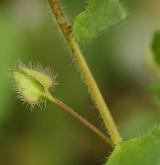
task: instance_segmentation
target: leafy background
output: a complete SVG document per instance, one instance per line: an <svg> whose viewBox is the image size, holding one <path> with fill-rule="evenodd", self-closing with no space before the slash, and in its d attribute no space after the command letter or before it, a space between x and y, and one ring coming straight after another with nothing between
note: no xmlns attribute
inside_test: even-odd
<svg viewBox="0 0 160 165"><path fill-rule="evenodd" d="M37 106L31 114L28 108L17 101L15 93L12 90L12 81L8 73L10 68L20 59L25 63L31 61L35 64L40 63L46 66L51 66L58 75L58 85L54 94L61 99L103 130L104 130L103 124L95 108L91 102L86 89L81 80L78 72L75 73L74 64L63 39L63 35L60 35L51 13L49 6L46 0L6 0L0 2L0 146L0 158L1 164L8 165L54 165L101 165L109 155L111 149L98 137L86 129L60 109L48 103L46 110L43 106L40 110ZM121 3L125 6L129 16L126 21L86 44L82 44L83 51L105 98L107 100L115 120L124 139L128 139L140 135L153 126L154 124L159 122L160 111L159 110L159 103L154 98L148 89L150 84L159 83L159 69L153 60L150 48L154 32L160 28L160 12L159 8L160 4L160 0L143 0L139 1L131 0L125 0ZM82 0L61 0L66 12L71 20L83 10L86 3Z"/></svg>

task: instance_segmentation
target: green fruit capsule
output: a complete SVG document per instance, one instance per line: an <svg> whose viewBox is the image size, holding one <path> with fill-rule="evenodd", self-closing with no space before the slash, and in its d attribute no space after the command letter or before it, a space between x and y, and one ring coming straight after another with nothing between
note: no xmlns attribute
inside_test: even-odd
<svg viewBox="0 0 160 165"><path fill-rule="evenodd" d="M51 76L42 72L32 69L29 68L25 65L21 63L20 63L18 64L17 64L12 73L14 81L15 81L16 89L18 93L20 98L25 102L31 105L35 105L40 103L44 97L45 98L46 98L50 88L54 86L53 82L54 82Z"/></svg>
<svg viewBox="0 0 160 165"><path fill-rule="evenodd" d="M18 71L14 71L13 74L14 79L16 84L17 90L21 97L23 101L24 101L30 104L39 104L40 101L43 96L43 95L45 91L44 92L44 87L37 81L36 81L29 76L22 72Z"/></svg>
<svg viewBox="0 0 160 165"><path fill-rule="evenodd" d="M48 89L52 87L54 82L53 81L52 77L47 74L43 72L28 68L29 67L25 67L27 66L21 63L18 65L19 70L20 70L26 74L32 77L34 77L34 79L41 83L44 87Z"/></svg>

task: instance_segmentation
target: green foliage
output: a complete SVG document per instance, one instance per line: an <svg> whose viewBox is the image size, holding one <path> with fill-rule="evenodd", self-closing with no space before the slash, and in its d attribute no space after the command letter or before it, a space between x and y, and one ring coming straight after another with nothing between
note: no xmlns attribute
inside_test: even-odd
<svg viewBox="0 0 160 165"><path fill-rule="evenodd" d="M116 148L113 152L108 161L106 164L107 165L158 165L160 162L160 156L159 158L160 152L160 126L157 126L148 133L141 137L127 141L116 147Z"/></svg>
<svg viewBox="0 0 160 165"><path fill-rule="evenodd" d="M84 11L79 15L75 18L73 25L73 34L74 38L78 41L84 41L92 38L99 34L101 32L108 29L117 24L126 18L126 13L123 7L119 1L120 0L89 0L88 3L88 5L85 11Z"/></svg>
<svg viewBox="0 0 160 165"><path fill-rule="evenodd" d="M10 90L11 88L8 79L8 72L9 72L8 68L10 68L17 59L18 57L23 56L24 53L26 49L25 46L26 42L24 38L22 36L22 31L20 31L20 28L9 19L7 14L5 12L1 6L0 7L0 58L1 56L0 65L0 111L0 124L1 124L8 120L10 116L12 113L13 104Z"/></svg>
<svg viewBox="0 0 160 165"><path fill-rule="evenodd" d="M160 31L156 31L154 34L152 42L151 48L153 52L153 56L156 63L160 66ZM153 95L155 101L158 102L160 101L160 85L157 81L157 83L151 84L149 87L149 89Z"/></svg>
<svg viewBox="0 0 160 165"><path fill-rule="evenodd" d="M148 108L142 109L142 107L136 107L132 109L130 109L130 113L127 118L124 119L118 126L120 131L123 138L123 139L128 140L132 138L134 138L146 131L149 129L147 128L152 128L155 124L155 122L159 122L159 117L154 114L155 110L154 112L151 108Z"/></svg>
<svg viewBox="0 0 160 165"><path fill-rule="evenodd" d="M158 32L155 32L152 43L152 49L155 61L156 61L159 66L160 64L160 31L156 31Z"/></svg>
<svg viewBox="0 0 160 165"><path fill-rule="evenodd" d="M151 93L153 96L154 101L158 103L159 101L160 103L160 85L157 81L157 83L151 84L149 87L149 89Z"/></svg>

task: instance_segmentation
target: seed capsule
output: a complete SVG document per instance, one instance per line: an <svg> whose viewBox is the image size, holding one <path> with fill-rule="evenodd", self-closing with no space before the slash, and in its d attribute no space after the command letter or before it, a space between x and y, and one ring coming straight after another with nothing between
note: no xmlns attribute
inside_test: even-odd
<svg viewBox="0 0 160 165"><path fill-rule="evenodd" d="M28 68L27 66L21 63L17 64L17 65L12 72L13 78L15 82L16 90L18 93L20 98L25 102L31 105L35 105L40 103L42 100L42 99L46 97L46 95L51 87L54 85L54 79L52 79L52 77L47 74L44 73L33 69Z"/></svg>
<svg viewBox="0 0 160 165"><path fill-rule="evenodd" d="M53 85L53 81L52 77L47 74L43 72L28 68L27 66L21 63L20 63L18 67L19 69L20 70L25 73L25 74L30 76L32 77L39 82L46 88L48 89L52 87Z"/></svg>

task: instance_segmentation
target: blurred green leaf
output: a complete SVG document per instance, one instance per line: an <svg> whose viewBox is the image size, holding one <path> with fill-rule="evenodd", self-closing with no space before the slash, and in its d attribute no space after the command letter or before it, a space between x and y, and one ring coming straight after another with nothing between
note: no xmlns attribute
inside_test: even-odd
<svg viewBox="0 0 160 165"><path fill-rule="evenodd" d="M156 102L160 102L160 83L153 83L155 84L151 84L149 87L149 90L153 96L154 101Z"/></svg>
<svg viewBox="0 0 160 165"><path fill-rule="evenodd" d="M101 32L108 29L122 21L122 20L126 18L126 13L123 7L119 1L120 0L89 0L88 3L88 5L85 11L84 11L79 15L75 18L73 25L73 34L74 38L78 41L84 41L92 38L96 36Z"/></svg>
<svg viewBox="0 0 160 165"><path fill-rule="evenodd" d="M158 32L155 32L152 43L152 47L151 45L153 53L154 57L155 60L158 65L160 65L160 31L156 31Z"/></svg>
<svg viewBox="0 0 160 165"><path fill-rule="evenodd" d="M123 139L127 140L138 136L140 134L146 131L153 126L154 126L155 122L160 120L159 119L157 115L157 118L151 109L145 109L145 110L138 108L139 109L134 108L128 117L123 120L119 125L119 129L123 138Z"/></svg>
<svg viewBox="0 0 160 165"><path fill-rule="evenodd" d="M156 126L156 127L152 129L149 133L146 134L141 137L129 140L116 147L116 148L110 157L106 165L158 165L160 162L160 156L159 158L160 152L160 126Z"/></svg>
<svg viewBox="0 0 160 165"><path fill-rule="evenodd" d="M13 107L11 99L11 87L9 75L9 69L14 65L15 61L23 55L25 51L24 46L25 45L24 40L22 37L22 33L18 27L12 22L5 12L5 10L1 10L0 17L0 54L1 58L0 63L0 93L1 91L0 98L0 123L3 123L9 116L12 113L11 108L12 107Z"/></svg>

